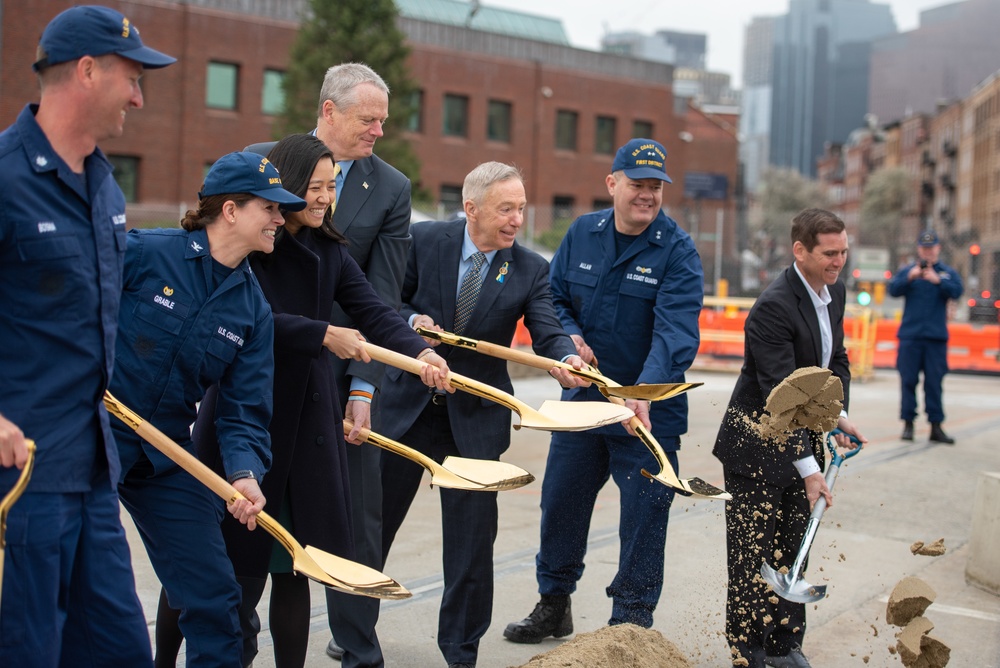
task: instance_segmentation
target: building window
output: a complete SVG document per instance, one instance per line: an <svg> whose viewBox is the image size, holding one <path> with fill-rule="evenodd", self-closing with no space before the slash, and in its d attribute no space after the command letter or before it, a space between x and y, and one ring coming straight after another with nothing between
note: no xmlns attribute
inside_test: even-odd
<svg viewBox="0 0 1000 668"><path fill-rule="evenodd" d="M468 137L468 107L469 100L467 96L447 94L444 97L444 103L442 132L444 136L464 137Z"/></svg>
<svg viewBox="0 0 1000 668"><path fill-rule="evenodd" d="M616 119L611 117L598 116L596 120L595 145L595 153L604 154L614 154L616 147L615 141L616 125Z"/></svg>
<svg viewBox="0 0 1000 668"><path fill-rule="evenodd" d="M138 201L138 182L139 158L132 156L108 155L107 158L114 168L113 174L116 182L124 194L126 202L133 203Z"/></svg>
<svg viewBox="0 0 1000 668"><path fill-rule="evenodd" d="M261 111L266 115L278 115L284 111L284 95L283 82L285 73L277 70L264 70L263 79Z"/></svg>
<svg viewBox="0 0 1000 668"><path fill-rule="evenodd" d="M418 133L423 131L423 90L415 90L410 93L408 105L408 115L405 129L411 132Z"/></svg>
<svg viewBox="0 0 1000 668"><path fill-rule="evenodd" d="M613 201L608 199L598 198L594 198L593 203L592 210L600 210L607 209L613 207Z"/></svg>
<svg viewBox="0 0 1000 668"><path fill-rule="evenodd" d="M510 143L511 139L512 107L511 103L494 100L490 100L488 105L487 136L489 140L507 143Z"/></svg>
<svg viewBox="0 0 1000 668"><path fill-rule="evenodd" d="M639 120L633 121L632 138L653 138L653 126L652 122Z"/></svg>
<svg viewBox="0 0 1000 668"><path fill-rule="evenodd" d="M572 196L563 196L557 195L553 197L553 221L562 220L571 221L574 217L574 212L575 198Z"/></svg>
<svg viewBox="0 0 1000 668"><path fill-rule="evenodd" d="M573 111L563 110L558 110L556 117L556 129L555 136L556 148L573 151L577 150L578 113Z"/></svg>
<svg viewBox="0 0 1000 668"><path fill-rule="evenodd" d="M462 186L450 185L443 184L440 188L440 194L439 203L443 218L449 218L456 213L463 210Z"/></svg>
<svg viewBox="0 0 1000 668"><path fill-rule="evenodd" d="M236 64L214 62L209 62L207 67L206 86L206 106L215 109L235 110L237 106L237 87L239 68Z"/></svg>

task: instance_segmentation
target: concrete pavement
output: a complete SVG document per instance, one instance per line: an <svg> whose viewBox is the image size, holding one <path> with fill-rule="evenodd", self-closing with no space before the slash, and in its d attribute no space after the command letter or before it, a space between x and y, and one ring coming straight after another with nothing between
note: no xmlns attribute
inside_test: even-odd
<svg viewBox="0 0 1000 668"><path fill-rule="evenodd" d="M949 375L945 382L946 428L958 441L954 447L927 443L927 423L918 423L917 439L912 445L898 440L898 380L895 372L879 371L871 381L852 385L851 417L871 441L868 449L844 465L836 487L834 507L827 511L813 547L809 582L829 585L827 598L810 607L805 652L815 668L900 666L899 659L888 651L896 629L885 624L885 599L897 581L907 575L919 575L939 593L936 601L925 614L937 627L932 633L952 648L951 666L1000 668L1000 598L965 584L964 577L974 493L980 471L1000 471L1000 377ZM723 503L677 497L668 530L665 584L654 627L676 644L696 666L729 666L728 653L723 633L726 578ZM538 502L548 437L544 432L514 431L511 449L503 458L534 473L538 480L527 487L500 495L500 530L495 550L496 588L493 624L481 644L479 668L517 666L559 644L551 639L539 645L516 645L501 638L504 625L529 613L537 599L534 570L539 518ZM436 490L424 486L418 494L384 570L414 592L410 600L384 603L378 629L389 668L423 668L445 665L435 643L440 592L440 513ZM573 601L575 631L582 632L602 627L610 614L610 601L603 592L617 570L619 497L612 482L602 492L592 520L586 571ZM693 372L688 379L706 384L690 393L691 429L681 452L681 476L697 476L722 487L721 467L710 454L716 431L736 377L733 373ZM138 585L151 630L159 587L126 513L122 516L131 538ZM329 638L321 588L314 584L309 666L337 666L323 652ZM551 379L532 376L515 380L516 394L532 406L559 395ZM948 554L935 558L910 555L909 545L918 539L928 543L943 536ZM273 667L267 624L266 595L260 610L265 626L255 668Z"/></svg>

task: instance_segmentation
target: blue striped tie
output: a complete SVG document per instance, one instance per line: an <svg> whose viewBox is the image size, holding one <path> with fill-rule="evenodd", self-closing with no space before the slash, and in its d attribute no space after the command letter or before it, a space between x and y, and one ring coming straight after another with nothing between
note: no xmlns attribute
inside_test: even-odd
<svg viewBox="0 0 1000 668"><path fill-rule="evenodd" d="M473 313L482 284L481 271L486 259L484 252L476 252L472 257L473 266L467 272L463 278L460 288L456 307L454 331L458 334L463 333Z"/></svg>

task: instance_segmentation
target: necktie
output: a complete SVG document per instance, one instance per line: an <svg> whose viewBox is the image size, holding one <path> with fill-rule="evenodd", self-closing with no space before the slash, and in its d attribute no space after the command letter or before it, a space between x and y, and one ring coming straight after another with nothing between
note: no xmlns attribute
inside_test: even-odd
<svg viewBox="0 0 1000 668"><path fill-rule="evenodd" d="M335 211L337 203L340 199L341 191L344 179L342 173L340 165L334 162L335 186L335 198L331 205L331 213Z"/></svg>
<svg viewBox="0 0 1000 668"><path fill-rule="evenodd" d="M484 252L476 252L472 257L473 266L467 272L463 278L460 288L456 307L454 331L458 334L462 334L472 315L482 285L481 272L486 260Z"/></svg>

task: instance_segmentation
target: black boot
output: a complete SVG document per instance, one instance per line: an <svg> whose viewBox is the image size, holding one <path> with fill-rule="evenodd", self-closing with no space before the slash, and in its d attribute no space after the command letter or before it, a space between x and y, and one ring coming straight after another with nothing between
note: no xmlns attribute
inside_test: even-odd
<svg viewBox="0 0 1000 668"><path fill-rule="evenodd" d="M506 628L503 635L510 641L518 643L535 644L547 637L552 636L558 638L566 636L573 632L570 598L568 595L542 595L540 601L529 616L519 622L511 622Z"/></svg>
<svg viewBox="0 0 1000 668"><path fill-rule="evenodd" d="M931 428L930 441L946 444L954 444L955 440L944 432L939 422L931 423Z"/></svg>
<svg viewBox="0 0 1000 668"><path fill-rule="evenodd" d="M906 420L904 423L904 428L901 435L900 439L907 441L914 441L913 426L913 420Z"/></svg>

